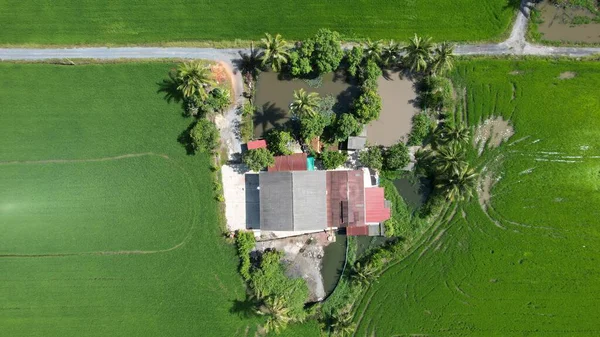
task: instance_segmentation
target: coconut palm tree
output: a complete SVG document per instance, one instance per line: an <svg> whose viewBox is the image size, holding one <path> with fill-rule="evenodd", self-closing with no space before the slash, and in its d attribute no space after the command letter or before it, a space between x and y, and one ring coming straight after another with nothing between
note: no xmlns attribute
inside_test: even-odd
<svg viewBox="0 0 600 337"><path fill-rule="evenodd" d="M449 144L456 143L460 145L468 144L470 137L470 131L465 125L461 123L462 124L450 125L446 125L440 128L436 132L436 141L441 144Z"/></svg>
<svg viewBox="0 0 600 337"><path fill-rule="evenodd" d="M207 98L210 87L216 85L216 81L213 79L212 74L209 68L201 64L200 62L193 61L191 62L185 62L179 65L177 69L177 73L176 77L178 82L178 86L177 88L185 98L189 99L198 98L202 100Z"/></svg>
<svg viewBox="0 0 600 337"><path fill-rule="evenodd" d="M401 47L399 43L394 42L394 40L390 40L389 43L382 48L381 57L381 61L384 66L388 67L396 65L400 58Z"/></svg>
<svg viewBox="0 0 600 337"><path fill-rule="evenodd" d="M260 308L259 313L264 315L268 315L267 321L263 327L266 333L273 331L278 334L282 330L290 323L292 319L289 315L289 308L285 307L285 302L283 298L278 296L271 296L266 299L263 304Z"/></svg>
<svg viewBox="0 0 600 337"><path fill-rule="evenodd" d="M453 143L448 145L440 147L434 152L432 163L436 171L443 175L452 174L455 172L459 172L463 166L467 165L466 160L466 153L457 143Z"/></svg>
<svg viewBox="0 0 600 337"><path fill-rule="evenodd" d="M445 73L453 68L455 56L454 55L454 51L455 45L448 42L444 42L436 46L432 60L430 66L432 74L436 75L440 75Z"/></svg>
<svg viewBox="0 0 600 337"><path fill-rule="evenodd" d="M294 99L290 106L290 111L299 117L306 116L314 116L317 114L317 110L319 106L320 100L318 93L314 92L307 93L304 89L299 89L301 90L294 91Z"/></svg>
<svg viewBox="0 0 600 337"><path fill-rule="evenodd" d="M424 38L420 37L415 34L414 38L409 39L409 44L402 49L405 53L405 62L409 67L411 71L415 71L419 72L426 69L431 59L432 55L432 46L431 37Z"/></svg>
<svg viewBox="0 0 600 337"><path fill-rule="evenodd" d="M383 45L381 40L371 41L369 38L365 43L363 51L364 53L364 58L368 61L370 60L378 63L381 61L381 57L383 50Z"/></svg>
<svg viewBox="0 0 600 337"><path fill-rule="evenodd" d="M283 64L288 62L289 55L285 48L287 43L280 34L276 34L274 37L268 33L265 33L265 38L261 38L261 46L264 50L264 53L262 57L262 66L270 65L273 70L277 72L281 70Z"/></svg>
<svg viewBox="0 0 600 337"><path fill-rule="evenodd" d="M353 268L352 273L352 280L357 283L361 285L367 285L371 283L375 279L377 270L370 264L361 265L360 261L356 263Z"/></svg>
<svg viewBox="0 0 600 337"><path fill-rule="evenodd" d="M353 318L351 313L350 306L348 305L338 313L333 316L333 322L331 325L332 336L340 336L338 337L352 336L356 329L356 324L352 320Z"/></svg>
<svg viewBox="0 0 600 337"><path fill-rule="evenodd" d="M250 75L254 81L262 69L262 61L263 53L258 50L254 48L254 42L251 43L250 53L244 53L241 51L238 52L241 58L238 62L238 67L242 74L246 76Z"/></svg>
<svg viewBox="0 0 600 337"><path fill-rule="evenodd" d="M455 201L461 201L472 196L475 188L478 175L468 164L462 166L456 171L442 177L435 186L442 191L448 201L452 202Z"/></svg>

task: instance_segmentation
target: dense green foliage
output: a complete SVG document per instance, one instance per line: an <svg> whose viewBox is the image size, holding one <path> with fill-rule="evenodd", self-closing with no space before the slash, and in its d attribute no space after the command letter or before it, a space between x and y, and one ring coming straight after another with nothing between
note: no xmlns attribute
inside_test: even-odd
<svg viewBox="0 0 600 337"><path fill-rule="evenodd" d="M300 119L300 133L301 139L305 141L309 141L315 137L322 136L324 129L328 124L328 119L324 115L319 113L313 116L307 116Z"/></svg>
<svg viewBox="0 0 600 337"><path fill-rule="evenodd" d="M427 76L421 80L419 84L419 102L422 109L426 110L445 111L453 107L453 88L452 83L448 78L439 76Z"/></svg>
<svg viewBox="0 0 600 337"><path fill-rule="evenodd" d="M483 209L476 197L465 203L447 205L441 220L426 232L412 254L386 271L365 295L355 318L359 325L357 335L407 335L411 334L476 336L489 335L588 335L597 332L596 298L589 295L600 292L600 275L596 261L600 254L598 233L600 170L600 99L596 93L600 83L600 63L554 60L483 60L458 62L452 80L466 87L467 121L473 127L494 114L510 120L516 132L509 140L496 148L487 148L480 157L471 158L479 166L485 166L494 179L502 177L492 188L488 206ZM570 79L559 79L560 74L569 71L577 75Z"/></svg>
<svg viewBox="0 0 600 337"><path fill-rule="evenodd" d="M360 66L363 60L363 50L361 46L353 46L353 48L346 52L346 70L350 76L355 77L360 69Z"/></svg>
<svg viewBox="0 0 600 337"><path fill-rule="evenodd" d="M361 152L359 158L360 162L365 166L375 170L381 170L383 166L384 159L383 154L383 149L379 146L369 146L366 150Z"/></svg>
<svg viewBox="0 0 600 337"><path fill-rule="evenodd" d="M403 168L407 166L410 161L409 151L406 145L402 142L399 142L386 149L385 153L383 166L385 170L392 171L398 170Z"/></svg>
<svg viewBox="0 0 600 337"><path fill-rule="evenodd" d="M156 86L176 64L156 63L63 66L59 65L0 63L3 84L0 88L0 149L0 255L1 335L14 337L49 336L206 336L207 332L220 336L233 336L249 327L249 335L254 335L259 320L231 313L233 302L245 299L245 289L236 267L235 248L222 240L217 202L213 198L209 155L189 156L176 139L191 121L181 118L181 104L168 103ZM13 258L8 255L34 255L30 257Z"/></svg>
<svg viewBox="0 0 600 337"><path fill-rule="evenodd" d="M382 105L381 98L377 91L373 88L364 88L363 92L360 95L353 103L353 113L358 121L363 124L367 124L371 121L378 119L381 111Z"/></svg>
<svg viewBox="0 0 600 337"><path fill-rule="evenodd" d="M360 133L363 127L363 126L352 114L348 113L343 113L335 119L335 122L331 125L333 129L333 132L337 141L342 141L346 140L350 136L354 136Z"/></svg>
<svg viewBox="0 0 600 337"><path fill-rule="evenodd" d="M290 132L282 130L276 129L270 129L265 136L265 137L269 151L271 151L275 156L282 155L288 155L292 153L290 146L294 140L290 133Z"/></svg>
<svg viewBox="0 0 600 337"><path fill-rule="evenodd" d="M385 199L390 201L392 205L392 211L391 213L392 217L383 224L386 226L386 236L390 237L399 236L410 235L411 227L411 218L409 209L403 198L399 195L398 191L391 181L386 179L380 179L380 186L384 188Z"/></svg>
<svg viewBox="0 0 600 337"><path fill-rule="evenodd" d="M320 154L320 158L322 161L325 169L335 169L343 165L346 161L348 157L345 152L335 151L324 151Z"/></svg>
<svg viewBox="0 0 600 337"><path fill-rule="evenodd" d="M261 148L249 150L244 153L242 158L245 165L247 165L250 170L255 171L259 171L267 167L274 165L275 163L273 155L267 148Z"/></svg>
<svg viewBox="0 0 600 337"><path fill-rule="evenodd" d="M244 102L241 108L241 115L240 136L241 140L246 143L252 139L254 135L254 123L253 119L256 109L254 105L249 102Z"/></svg>
<svg viewBox="0 0 600 337"><path fill-rule="evenodd" d="M304 40L297 43L296 47L291 50L290 55L290 73L294 76L316 75L331 72L337 69L344 55L341 45L341 38L338 32L325 29L319 29L315 36Z"/></svg>
<svg viewBox="0 0 600 337"><path fill-rule="evenodd" d="M363 88L376 91L378 86L377 81L383 74L381 69L377 63L373 61L368 61L365 66L362 70L360 74L360 78Z"/></svg>
<svg viewBox="0 0 600 337"><path fill-rule="evenodd" d="M420 113L415 114L412 119L412 127L410 135L409 133L408 145L421 145L427 138L430 134L432 130L432 121L425 111Z"/></svg>
<svg viewBox="0 0 600 337"><path fill-rule="evenodd" d="M254 247L256 242L254 234L252 231L238 231L235 235L235 239L238 255L240 258L240 265L239 270L242 277L245 281L249 281L251 276L250 272L251 268L250 253Z"/></svg>
<svg viewBox="0 0 600 337"><path fill-rule="evenodd" d="M219 131L214 123L206 119L199 119L191 130L190 135L192 142L193 147L195 151L202 153L214 153L219 145Z"/></svg>
<svg viewBox="0 0 600 337"><path fill-rule="evenodd" d="M438 40L463 41L485 40L499 38L508 28L516 7L507 6L507 0L474 0L408 1L392 2L388 0L360 1L331 0L326 2L319 0L308 0L299 5L298 1L290 0L273 1L261 0L252 0L240 5L239 1L225 0L217 3L208 1L178 2L159 0L97 2L89 0L65 0L53 2L51 6L41 6L36 2L4 0L0 3L0 42L8 44L132 44L193 41L258 40L266 32L280 33L289 40L297 40L313 34L321 27L328 27L341 33L344 37L358 39L367 37L405 39L415 33L415 28L421 34L427 34Z"/></svg>

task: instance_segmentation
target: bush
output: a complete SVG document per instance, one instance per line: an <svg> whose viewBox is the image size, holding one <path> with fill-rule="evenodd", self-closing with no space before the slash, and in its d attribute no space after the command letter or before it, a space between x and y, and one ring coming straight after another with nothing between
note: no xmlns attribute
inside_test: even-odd
<svg viewBox="0 0 600 337"><path fill-rule="evenodd" d="M381 147L375 146L369 146L366 151L362 151L359 156L360 162L365 166L375 170L381 170L383 166L383 152Z"/></svg>
<svg viewBox="0 0 600 337"><path fill-rule="evenodd" d="M355 77L357 76L361 64L363 60L363 56L364 52L363 48L359 46L354 46L351 50L346 53L347 72L350 76Z"/></svg>
<svg viewBox="0 0 600 337"><path fill-rule="evenodd" d="M406 145L402 142L398 142L398 143L394 145L387 149L385 153L384 164L383 166L385 170L394 171L401 169L407 166L410 161L409 151Z"/></svg>
<svg viewBox="0 0 600 337"><path fill-rule="evenodd" d="M325 117L321 114L317 114L313 116L303 116L300 120L300 135L302 140L308 142L315 137L318 137L322 135L325 127L327 126L327 121Z"/></svg>
<svg viewBox="0 0 600 337"><path fill-rule="evenodd" d="M451 109L454 103L453 96L453 87L452 83L448 78L436 76L428 76L420 83L419 99L422 109L445 110Z"/></svg>
<svg viewBox="0 0 600 337"><path fill-rule="evenodd" d="M230 105L231 101L230 91L225 89L215 88L209 93L208 97L204 103L203 109L206 113L221 112Z"/></svg>
<svg viewBox="0 0 600 337"><path fill-rule="evenodd" d="M353 115L348 113L345 113L338 117L337 117L333 126L336 140L341 141L346 140L349 136L353 136L359 134L362 130L363 126Z"/></svg>
<svg viewBox="0 0 600 337"><path fill-rule="evenodd" d="M249 280L251 276L250 271L251 265L250 256L250 252L254 249L255 243L255 237L253 232L249 231L237 231L236 234L235 240L239 258L240 258L240 273L245 281Z"/></svg>
<svg viewBox="0 0 600 337"><path fill-rule="evenodd" d="M253 119L255 108L253 104L246 102L242 107L241 113L242 117L240 128L240 137L242 141L246 143L252 139L254 135L254 123Z"/></svg>
<svg viewBox="0 0 600 337"><path fill-rule="evenodd" d="M324 151L320 156L324 166L327 169L335 169L343 165L346 161L348 157L345 152L333 151Z"/></svg>
<svg viewBox="0 0 600 337"><path fill-rule="evenodd" d="M243 162L253 171L259 171L266 167L272 166L275 163L273 155L268 149L264 148L255 149L246 151L243 156Z"/></svg>
<svg viewBox="0 0 600 337"><path fill-rule="evenodd" d="M302 48L297 49L291 52L289 57L290 73L292 76L299 77L305 76L313 72L313 70L310 57L312 53L313 49L313 45L311 41L302 42Z"/></svg>
<svg viewBox="0 0 600 337"><path fill-rule="evenodd" d="M428 115L424 111L413 116L412 121L412 129L408 141L408 145L422 145L423 143L428 137L432 130L432 122Z"/></svg>
<svg viewBox="0 0 600 337"><path fill-rule="evenodd" d="M315 66L315 70L320 74L335 71L339 66L344 54L341 45L340 36L338 32L333 31L326 29L320 29L315 36L313 40L314 42L314 50L312 54L312 62Z"/></svg>
<svg viewBox="0 0 600 337"><path fill-rule="evenodd" d="M190 137L192 141L192 146L194 150L203 153L209 153L214 154L219 145L219 132L215 124L205 119L199 119L191 130L190 133Z"/></svg>
<svg viewBox="0 0 600 337"><path fill-rule="evenodd" d="M407 235L411 229L411 213L406 203L392 182L392 181L383 178L380 182L380 186L384 188L385 199L390 201L392 207L391 214L391 218L384 223L386 230L386 236L390 237ZM388 227L393 227L392 232L388 234Z"/></svg>
<svg viewBox="0 0 600 337"><path fill-rule="evenodd" d="M268 146L269 150L275 155L288 155L292 153L289 147L294 140L289 132L275 129L270 129L265 136Z"/></svg>
<svg viewBox="0 0 600 337"><path fill-rule="evenodd" d="M366 67L362 69L361 74L361 81L363 88L371 90L376 91L378 87L378 80L383 74L381 69L377 63L373 61L368 61Z"/></svg>
<svg viewBox="0 0 600 337"><path fill-rule="evenodd" d="M379 117L382 106L381 98L376 91L371 89L365 88L362 93L355 101L353 105L353 111L356 118L359 122L363 124L367 124L372 121L378 119Z"/></svg>

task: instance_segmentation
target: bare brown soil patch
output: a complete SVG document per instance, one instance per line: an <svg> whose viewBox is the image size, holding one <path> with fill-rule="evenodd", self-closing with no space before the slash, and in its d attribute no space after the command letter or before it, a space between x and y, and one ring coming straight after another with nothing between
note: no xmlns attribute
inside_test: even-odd
<svg viewBox="0 0 600 337"><path fill-rule="evenodd" d="M585 8L567 7L554 6L547 0L536 7L541 10L543 23L539 24L539 32L543 34L543 39L551 41L580 42L587 43L600 43L600 24L593 21L595 15ZM590 23L584 24L573 24L573 20L578 17L580 18L587 17Z"/></svg>
<svg viewBox="0 0 600 337"><path fill-rule="evenodd" d="M481 155L486 147L491 148L497 147L503 142L507 141L514 133L514 129L507 120L506 122L502 117L493 117L486 120L475 129L475 135L473 139L473 144L478 150L478 154Z"/></svg>
<svg viewBox="0 0 600 337"><path fill-rule="evenodd" d="M575 77L576 77L577 74L575 72L567 71L568 72L563 72L559 75L559 79L571 79Z"/></svg>

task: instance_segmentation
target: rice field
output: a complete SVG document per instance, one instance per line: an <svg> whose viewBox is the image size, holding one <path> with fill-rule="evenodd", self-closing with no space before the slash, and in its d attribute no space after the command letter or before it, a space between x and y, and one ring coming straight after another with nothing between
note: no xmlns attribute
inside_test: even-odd
<svg viewBox="0 0 600 337"><path fill-rule="evenodd" d="M600 334L598 311L600 287L600 268L597 263L600 256L600 97L596 89L600 86L600 65L596 62L537 60L518 61L481 59L460 62L453 76L454 82L466 88L467 120L472 127L493 115L509 119L516 132L511 138L495 149L488 148L476 161L479 167L496 182L491 189L491 198L487 207L482 207L476 198L466 203L449 206L444 218L430 229L411 255L386 271L365 295L357 311L358 335L397 336L415 335L442 336L591 336Z"/></svg>
<svg viewBox="0 0 600 337"><path fill-rule="evenodd" d="M280 33L289 40L302 39L312 35L321 27L339 31L346 39L406 39L416 33L433 36L437 40L468 41L499 40L508 30L519 1L511 0L451 0L429 1L395 0L348 1L344 0L309 0L305 1L283 0L278 1L254 0L243 2L232 0L213 1L165 0L143 0L133 1L111 0L98 1L90 0L21 1L14 0L0 0L0 45L95 45L162 44L167 43L182 44L199 43L205 41L228 41L230 45L235 40L259 40L265 32Z"/></svg>
<svg viewBox="0 0 600 337"><path fill-rule="evenodd" d="M191 121L182 117L180 104L165 102L163 93L157 93L159 83L174 65L166 63L98 64L72 66L0 63L0 135L0 276L0 323L2 336L238 336L253 335L260 320L232 311L235 303L245 298L244 284L237 272L238 261L232 246L225 243L220 234L217 205L212 194L212 180L207 156L188 156L176 139Z"/></svg>

